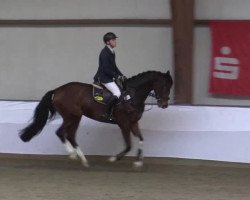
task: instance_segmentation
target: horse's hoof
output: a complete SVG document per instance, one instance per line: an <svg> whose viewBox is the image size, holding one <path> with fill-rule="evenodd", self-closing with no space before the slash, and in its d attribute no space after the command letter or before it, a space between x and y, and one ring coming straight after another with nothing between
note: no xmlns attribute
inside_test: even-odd
<svg viewBox="0 0 250 200"><path fill-rule="evenodd" d="M143 166L143 161L135 161L133 164L134 167L137 168L142 168Z"/></svg>
<svg viewBox="0 0 250 200"><path fill-rule="evenodd" d="M83 163L84 167L89 168L91 166L87 163L85 163L84 165Z"/></svg>
<svg viewBox="0 0 250 200"><path fill-rule="evenodd" d="M89 168L90 167L88 162L82 162L82 165L87 168Z"/></svg>
<svg viewBox="0 0 250 200"><path fill-rule="evenodd" d="M117 158L114 156L110 157L108 160L109 162L113 162L117 161Z"/></svg>

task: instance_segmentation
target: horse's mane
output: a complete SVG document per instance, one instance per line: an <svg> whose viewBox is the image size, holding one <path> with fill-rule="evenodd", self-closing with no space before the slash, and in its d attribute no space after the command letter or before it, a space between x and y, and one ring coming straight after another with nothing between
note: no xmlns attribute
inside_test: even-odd
<svg viewBox="0 0 250 200"><path fill-rule="evenodd" d="M133 77L127 79L126 84L128 86L135 87L133 88L139 87L143 85L147 82L151 80L154 80L156 76L157 77L163 74L162 72L156 71L148 71L140 73L138 75L132 76Z"/></svg>

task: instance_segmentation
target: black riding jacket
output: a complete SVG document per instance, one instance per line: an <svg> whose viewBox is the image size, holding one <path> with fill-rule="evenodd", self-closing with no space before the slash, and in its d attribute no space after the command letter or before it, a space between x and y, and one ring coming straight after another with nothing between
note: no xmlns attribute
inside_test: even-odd
<svg viewBox="0 0 250 200"><path fill-rule="evenodd" d="M117 79L118 77L123 75L118 68L115 61L115 55L106 45L102 50L99 56L99 66L97 72L94 77L94 81L98 81L98 80L102 83L106 83L113 82L113 79Z"/></svg>

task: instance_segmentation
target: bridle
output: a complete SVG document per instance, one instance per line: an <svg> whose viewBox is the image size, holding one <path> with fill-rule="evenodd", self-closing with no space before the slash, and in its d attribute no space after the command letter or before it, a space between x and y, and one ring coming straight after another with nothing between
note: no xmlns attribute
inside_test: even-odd
<svg viewBox="0 0 250 200"><path fill-rule="evenodd" d="M158 101L162 100L161 99L154 91L152 91L147 95L154 98Z"/></svg>
<svg viewBox="0 0 250 200"><path fill-rule="evenodd" d="M148 109L144 110L144 112L149 111L153 108L153 98L154 98L158 101L161 99L156 95L154 91L152 91L147 95L150 97L152 97L152 101L150 105L152 106Z"/></svg>

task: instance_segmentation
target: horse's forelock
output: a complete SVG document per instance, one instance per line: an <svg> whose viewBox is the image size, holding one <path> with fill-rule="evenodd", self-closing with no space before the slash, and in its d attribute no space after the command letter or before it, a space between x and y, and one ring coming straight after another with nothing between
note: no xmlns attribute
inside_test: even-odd
<svg viewBox="0 0 250 200"><path fill-rule="evenodd" d="M172 85L173 84L173 80L171 74L170 75L169 70L166 74L167 81Z"/></svg>

